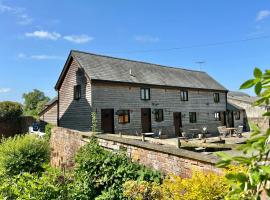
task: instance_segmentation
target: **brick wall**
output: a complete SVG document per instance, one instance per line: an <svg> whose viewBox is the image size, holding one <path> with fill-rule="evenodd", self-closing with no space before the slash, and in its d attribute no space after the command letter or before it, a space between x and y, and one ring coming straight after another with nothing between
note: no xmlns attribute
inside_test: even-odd
<svg viewBox="0 0 270 200"><path fill-rule="evenodd" d="M221 171L214 166L217 160L209 156L182 149L160 145L129 139L105 135L100 134L96 136L100 145L108 150L114 151L125 150L127 155L134 161L157 170L167 173L179 175L182 177L191 177L191 169L206 171L220 172ZM81 147L87 143L87 140L85 139L86 133L58 127L57 127L52 130L52 135L50 143L52 151L51 156L51 166L60 167L66 166L68 168L74 166L74 158L76 153Z"/></svg>

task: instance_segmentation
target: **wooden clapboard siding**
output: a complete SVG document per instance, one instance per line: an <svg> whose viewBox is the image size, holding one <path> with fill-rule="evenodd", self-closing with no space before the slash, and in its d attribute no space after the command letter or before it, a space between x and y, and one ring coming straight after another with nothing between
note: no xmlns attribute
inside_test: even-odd
<svg viewBox="0 0 270 200"><path fill-rule="evenodd" d="M82 131L89 131L91 128L91 86L90 81L86 74L79 75L78 70L80 69L82 70L76 60L71 59L70 65L65 77L59 90L59 101L58 99L59 105L59 126L67 128L74 129ZM74 86L80 84L82 93L81 99L77 100L74 100Z"/></svg>
<svg viewBox="0 0 270 200"><path fill-rule="evenodd" d="M92 82L92 95L93 109L98 111L97 114L98 127L100 127L101 116L100 113L100 109L113 108L115 112L121 109L126 109L130 110L130 123L124 124L118 124L117 114L115 117L115 131L118 131L130 133L141 132L141 108L146 108L157 109L159 108L164 109L164 121L156 123L154 114L151 114L152 128L154 132L161 128L167 134L174 135L173 112L181 112L184 117L182 119L183 129L200 128L205 124L211 132L217 132L217 126L221 125L221 121L215 121L214 116L214 112L219 112L226 111L226 92L220 92L220 102L214 104L213 91L199 90L193 89L189 91L189 101L185 102L180 100L180 89L167 89L155 87L156 88L151 88L151 100L145 101L140 99L140 87L130 84L129 86L103 82ZM189 112L197 112L197 123L191 124L189 122Z"/></svg>
<svg viewBox="0 0 270 200"><path fill-rule="evenodd" d="M40 121L41 119L42 121L50 124L57 125L57 100L56 102L49 106L47 106L49 107L45 109L40 117Z"/></svg>

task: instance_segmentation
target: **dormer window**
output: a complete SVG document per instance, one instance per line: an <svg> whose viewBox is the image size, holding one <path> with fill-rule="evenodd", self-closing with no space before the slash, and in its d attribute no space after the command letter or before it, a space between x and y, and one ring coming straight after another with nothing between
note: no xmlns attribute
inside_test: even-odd
<svg viewBox="0 0 270 200"><path fill-rule="evenodd" d="M140 90L141 100L150 100L150 88L141 88Z"/></svg>

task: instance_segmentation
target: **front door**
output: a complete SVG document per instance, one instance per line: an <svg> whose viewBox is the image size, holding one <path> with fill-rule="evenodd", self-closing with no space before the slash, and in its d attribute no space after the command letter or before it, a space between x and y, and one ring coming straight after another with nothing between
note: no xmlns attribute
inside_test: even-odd
<svg viewBox="0 0 270 200"><path fill-rule="evenodd" d="M229 111L228 114L228 126L230 127L234 127L234 116L233 111Z"/></svg>
<svg viewBox="0 0 270 200"><path fill-rule="evenodd" d="M141 108L141 117L142 131L143 133L150 132L151 132L151 109L149 108Z"/></svg>
<svg viewBox="0 0 270 200"><path fill-rule="evenodd" d="M101 109L101 130L105 133L114 133L114 109Z"/></svg>
<svg viewBox="0 0 270 200"><path fill-rule="evenodd" d="M226 112L222 112L220 113L221 117L220 115L221 121L222 126L226 126L227 125L226 120Z"/></svg>
<svg viewBox="0 0 270 200"><path fill-rule="evenodd" d="M182 136L181 130L182 128L182 117L181 112L174 112L173 114L174 122L175 132L175 136L180 137Z"/></svg>

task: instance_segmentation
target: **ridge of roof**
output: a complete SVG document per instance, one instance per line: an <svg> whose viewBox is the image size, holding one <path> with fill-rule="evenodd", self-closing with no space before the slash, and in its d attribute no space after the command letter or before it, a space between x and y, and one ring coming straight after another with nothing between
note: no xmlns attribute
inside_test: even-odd
<svg viewBox="0 0 270 200"><path fill-rule="evenodd" d="M150 63L150 62L134 60L123 58L115 57L101 54L93 53L77 50L72 49L71 52L75 52L80 53L87 54L95 56L99 56L112 59L121 60L131 62L140 63L144 64L153 65L158 67L169 68L178 70L181 69L179 70L184 70L192 72L204 73L207 74L205 71L201 71L197 70L188 69L180 67L177 67L162 65L154 63Z"/></svg>

